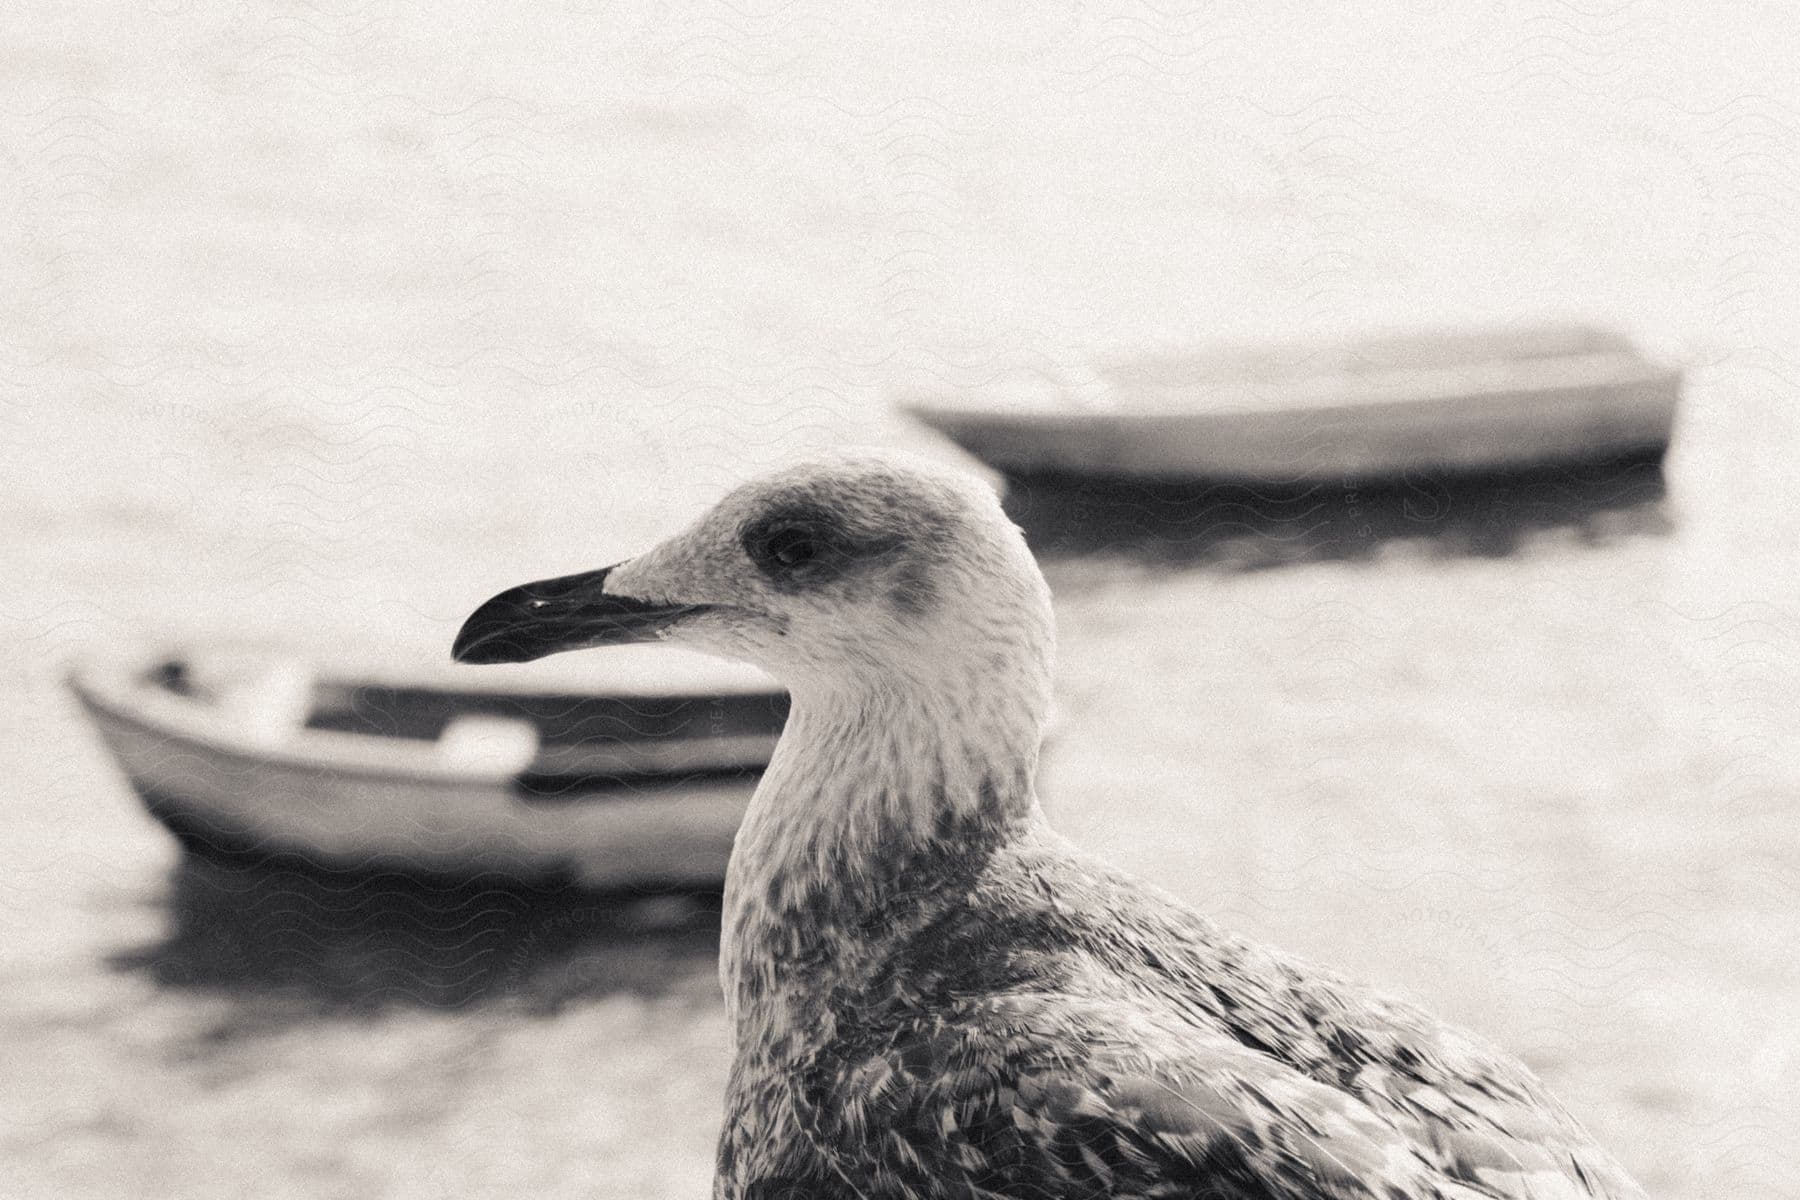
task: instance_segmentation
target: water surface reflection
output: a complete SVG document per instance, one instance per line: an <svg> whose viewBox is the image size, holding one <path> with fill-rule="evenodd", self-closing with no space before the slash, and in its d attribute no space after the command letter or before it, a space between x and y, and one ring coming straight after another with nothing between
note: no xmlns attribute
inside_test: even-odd
<svg viewBox="0 0 1800 1200"><path fill-rule="evenodd" d="M159 941L114 957L114 967L145 972L168 988L217 990L246 996L277 995L296 1002L295 1017L319 1010L384 1008L398 1004L448 1008L506 1002L533 1010L553 1010L573 1002L620 994L646 998L714 999L720 911L718 894L684 892L603 894L563 888L537 890L488 881L442 882L397 875L329 872L290 864L225 864L185 854L170 876L168 934Z"/></svg>
<svg viewBox="0 0 1800 1200"><path fill-rule="evenodd" d="M1006 506L1046 565L1089 556L1120 556L1148 565L1250 571L1314 562L1375 560L1403 543L1410 552L1429 558L1509 557L1541 534L1560 533L1582 544L1603 545L1629 538L1667 535L1673 528L1661 463L1638 458L1558 468L1524 475L1447 480L1425 477L1377 483L1344 482L1303 487L1110 483L1044 475L1011 479Z"/></svg>

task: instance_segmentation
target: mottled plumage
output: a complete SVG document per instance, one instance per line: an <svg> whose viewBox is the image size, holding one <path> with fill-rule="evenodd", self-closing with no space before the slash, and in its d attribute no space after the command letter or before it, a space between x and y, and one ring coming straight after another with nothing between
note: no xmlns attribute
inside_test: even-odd
<svg viewBox="0 0 1800 1200"><path fill-rule="evenodd" d="M998 839L975 866L954 839L944 856L960 863L941 878L921 867L887 908L896 932L881 931L877 913L861 928L825 928L825 940L860 936L870 941L849 973L823 953L811 969L796 960L790 989L818 994L783 1040L741 1047L721 1161L722 1196L807 1196L1630 1197L1640 1193L1515 1060L1419 1011L1227 934L1173 900L1083 858L1034 820Z"/></svg>
<svg viewBox="0 0 1800 1200"><path fill-rule="evenodd" d="M636 637L653 618L666 635L765 666L791 688L790 721L740 832L728 879L721 972L737 1042L718 1161L718 1198L1138 1197L1620 1200L1642 1194L1517 1060L1417 1009L1225 932L1178 901L1079 853L1046 826L1031 783L1049 697L1054 638L1047 589L1020 535L982 485L918 465L854 459L803 468L741 487L686 533L603 574L601 606ZM539 608L566 580L496 598ZM492 621L464 639L485 646L524 634Z"/></svg>

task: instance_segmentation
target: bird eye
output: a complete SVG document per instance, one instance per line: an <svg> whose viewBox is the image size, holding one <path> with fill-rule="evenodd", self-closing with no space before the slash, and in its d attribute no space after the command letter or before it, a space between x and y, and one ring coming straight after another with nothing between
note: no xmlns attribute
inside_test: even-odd
<svg viewBox="0 0 1800 1200"><path fill-rule="evenodd" d="M769 537L765 547L768 556L785 567L796 567L814 559L819 551L818 543L811 531L797 527L775 530Z"/></svg>
<svg viewBox="0 0 1800 1200"><path fill-rule="evenodd" d="M864 549L830 514L799 505L790 505L748 523L739 534L742 548L757 569L781 590L794 590L822 585L854 568Z"/></svg>

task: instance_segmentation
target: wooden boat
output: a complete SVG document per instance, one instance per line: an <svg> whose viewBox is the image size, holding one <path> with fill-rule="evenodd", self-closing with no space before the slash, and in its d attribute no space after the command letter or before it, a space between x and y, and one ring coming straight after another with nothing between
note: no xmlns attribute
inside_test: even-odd
<svg viewBox="0 0 1800 1200"><path fill-rule="evenodd" d="M1078 373L1018 372L968 397L913 393L900 398L902 407L996 468L1015 474L1060 474L1148 480L1290 485L1408 475L1497 473L1609 459L1660 457L1670 440L1681 381L1680 369L1648 359L1622 335L1581 324L1465 332L1437 332L1118 359Z"/></svg>
<svg viewBox="0 0 1800 1200"><path fill-rule="evenodd" d="M396 871L428 877L486 878L534 885L715 887L721 883L734 832L786 718L787 696L770 681L723 666L699 679L672 677L641 646L599 664L624 663L591 693L481 691L353 678L319 678L302 662L256 654L166 655L135 663L91 665L71 674L71 687L144 804L194 853L234 859L298 859L327 870Z"/></svg>

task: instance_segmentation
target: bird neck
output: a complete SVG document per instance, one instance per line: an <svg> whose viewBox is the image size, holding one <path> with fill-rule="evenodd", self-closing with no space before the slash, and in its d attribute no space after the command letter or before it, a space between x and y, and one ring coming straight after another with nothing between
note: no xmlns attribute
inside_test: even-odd
<svg viewBox="0 0 1800 1200"><path fill-rule="evenodd" d="M1048 664L1029 679L994 678L991 671L935 672L930 679L884 679L881 686L858 688L792 686L789 721L738 833L727 877L721 964L722 984L743 1045L751 1023L798 1019L795 997L823 994L822 982L843 981L959 898L995 851L1042 819L1032 783L1048 705Z"/></svg>

